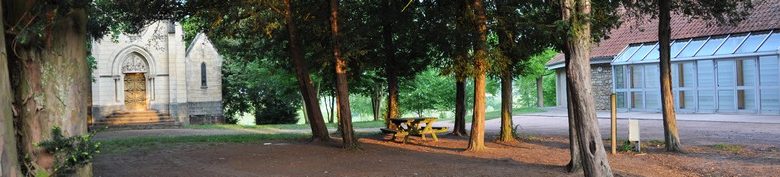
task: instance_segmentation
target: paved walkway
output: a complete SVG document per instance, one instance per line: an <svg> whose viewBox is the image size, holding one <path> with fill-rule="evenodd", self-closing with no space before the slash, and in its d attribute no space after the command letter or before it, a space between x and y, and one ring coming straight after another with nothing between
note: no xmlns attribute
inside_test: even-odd
<svg viewBox="0 0 780 177"><path fill-rule="evenodd" d="M769 123L780 124L780 115L769 115L747 114L741 113L743 114L732 113L734 114L720 113L716 114L710 113L677 113L677 121L701 121L724 122L747 123ZM661 113L643 112L617 112L618 119L629 119L652 120L663 120ZM567 117L567 113L566 108L547 108L546 112L524 114L524 116L558 117ZM599 111L596 116L600 119L610 119L610 111Z"/></svg>

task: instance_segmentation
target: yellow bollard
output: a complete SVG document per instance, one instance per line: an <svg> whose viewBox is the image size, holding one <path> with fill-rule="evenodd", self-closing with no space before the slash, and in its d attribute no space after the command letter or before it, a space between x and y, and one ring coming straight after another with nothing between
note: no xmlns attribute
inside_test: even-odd
<svg viewBox="0 0 780 177"><path fill-rule="evenodd" d="M612 154L616 154L617 148L617 141L616 137L617 127L617 122L616 118L617 114L616 105L616 95L617 94L613 93L610 96L611 116L611 152Z"/></svg>

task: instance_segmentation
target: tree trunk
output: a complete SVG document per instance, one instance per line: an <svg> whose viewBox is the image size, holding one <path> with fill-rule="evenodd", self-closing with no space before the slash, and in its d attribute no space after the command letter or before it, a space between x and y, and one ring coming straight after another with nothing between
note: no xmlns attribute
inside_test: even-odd
<svg viewBox="0 0 780 177"><path fill-rule="evenodd" d="M456 78L456 89L455 112L455 121L452 134L450 135L460 136L464 136L468 135L465 129L465 117L466 113L465 100L465 78Z"/></svg>
<svg viewBox="0 0 780 177"><path fill-rule="evenodd" d="M385 121L387 128L393 128L390 124L389 119L393 118L397 118L399 116L398 103L398 81L395 50L395 46L392 38L393 34L392 28L394 19L392 14L396 13L395 12L392 7L389 0L383 0L383 4L385 8L383 23L383 31L382 29L383 36L385 59L386 62L385 69L388 85L388 95L386 119Z"/></svg>
<svg viewBox="0 0 780 177"><path fill-rule="evenodd" d="M10 78L9 76L8 59L5 44L5 35L0 35L0 62L0 165L0 176L22 176L17 155L18 155L13 117L12 103L14 98L12 94ZM3 15L2 3L0 3L0 21L4 20ZM0 25L0 34L5 34L4 25Z"/></svg>
<svg viewBox="0 0 780 177"><path fill-rule="evenodd" d="M544 106L544 102L543 87L543 76L539 76L536 80L537 101L537 106L541 108L545 107Z"/></svg>
<svg viewBox="0 0 780 177"><path fill-rule="evenodd" d="M60 127L64 136L79 136L87 133L88 101L90 90L90 78L86 52L86 29L87 15L84 9L72 9L69 14L58 18L55 22L41 32L52 38L42 37L46 46L30 46L6 44L5 49L15 51L7 55L9 63L9 76L4 76L11 79L14 102L14 108L17 112L14 117L17 142L18 157L22 164L33 164L27 168L22 167L22 172L31 175L38 170L52 172L54 157L36 144L51 139L52 127ZM24 0L5 1L4 5L10 6L4 14L6 22L25 20L31 20L26 15L34 4ZM91 164L76 170L75 176L91 176ZM9 41L15 38L15 34L4 33ZM4 163L2 168L6 168Z"/></svg>
<svg viewBox="0 0 780 177"><path fill-rule="evenodd" d="M505 71L501 77L501 124L500 135L498 140L501 142L512 142L516 141L513 131L512 108L512 76L511 71Z"/></svg>
<svg viewBox="0 0 780 177"><path fill-rule="evenodd" d="M670 20L671 19L670 14L671 4L670 0L658 0L659 14L659 22L658 29L659 33L660 71L661 72L660 79L662 103L662 111L664 123L664 132L665 146L667 151L676 152L682 151L676 121L676 114L674 108L674 100L672 92L671 76L670 45L670 38L671 33Z"/></svg>
<svg viewBox="0 0 780 177"><path fill-rule="evenodd" d="M473 119L472 123L471 134L467 151L482 151L486 149L484 142L485 113L486 103L485 96L486 92L485 88L486 84L487 56L487 20L485 10L482 0L473 0L473 7L476 15L475 22L478 36L475 42L475 60L474 67L476 71L475 75L475 79Z"/></svg>
<svg viewBox="0 0 780 177"><path fill-rule="evenodd" d="M330 98L330 100L329 123L334 123L334 117L336 104L335 101L335 92Z"/></svg>
<svg viewBox="0 0 780 177"><path fill-rule="evenodd" d="M309 124L309 117L307 111L306 104L302 104L302 107L304 111L303 111L305 124Z"/></svg>
<svg viewBox="0 0 780 177"><path fill-rule="evenodd" d="M285 12L284 17L287 24L289 38L288 45L291 58L293 62L299 87L304 100L307 110L306 110L309 117L310 126L312 130L312 140L327 141L330 139L320 110L318 97L314 89L308 70L304 61L303 51L300 45L300 39L298 39L298 35L297 28L295 27L291 1L289 0L284 0L285 6Z"/></svg>
<svg viewBox="0 0 780 177"><path fill-rule="evenodd" d="M514 64L514 59L519 58L513 51L516 50L515 45L515 36L508 23L506 17L513 13L515 9L509 5L507 1L501 0L496 2L496 8L498 27L497 31L499 42L499 47L507 60L508 60L507 65L502 69L500 77L501 79L501 126L498 141L503 142L511 142L516 141L512 130L513 126L512 119L512 84Z"/></svg>
<svg viewBox="0 0 780 177"><path fill-rule="evenodd" d="M347 65L341 54L340 45L339 22L338 12L339 4L338 0L330 0L330 12L331 39L335 63L336 81L337 85L336 89L339 100L339 110L342 134L343 148L348 149L357 149L359 146L357 139L354 134L352 123L351 112L349 102L349 97L347 75Z"/></svg>
<svg viewBox="0 0 780 177"><path fill-rule="evenodd" d="M381 91L380 93L378 89L374 91L373 92L371 98L372 107L373 121L377 121L380 119L380 115L381 95Z"/></svg>
<svg viewBox="0 0 780 177"><path fill-rule="evenodd" d="M572 113L568 116L573 116L582 158L582 164L585 176L598 176L600 177L613 175L607 159L597 122L592 92L590 62L590 49L591 39L590 22L587 18L591 11L590 0L562 0L562 18L569 26L568 36L566 38L566 50L570 56L569 60L566 60L566 73L570 83L568 87L571 103L570 108Z"/></svg>
<svg viewBox="0 0 780 177"><path fill-rule="evenodd" d="M567 87L566 91L567 101L568 122L569 126L568 131L569 129L569 137L570 161L567 167L568 172L575 173L573 172L578 172L582 170L582 159L580 153L580 146L578 142L579 136L578 138L576 127L572 110L572 106L570 97L571 97ZM566 60L569 60L569 55L564 51L565 57L566 55ZM569 85L569 78L566 78L567 85Z"/></svg>

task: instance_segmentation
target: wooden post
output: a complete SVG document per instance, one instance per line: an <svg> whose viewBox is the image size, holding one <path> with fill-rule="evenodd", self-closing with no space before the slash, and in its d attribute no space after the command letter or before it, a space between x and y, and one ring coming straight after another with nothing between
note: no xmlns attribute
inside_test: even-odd
<svg viewBox="0 0 780 177"><path fill-rule="evenodd" d="M617 120L616 99L616 95L617 94L613 93L610 96L611 116L611 143L611 152L612 154L616 154L617 139L616 135L617 129Z"/></svg>

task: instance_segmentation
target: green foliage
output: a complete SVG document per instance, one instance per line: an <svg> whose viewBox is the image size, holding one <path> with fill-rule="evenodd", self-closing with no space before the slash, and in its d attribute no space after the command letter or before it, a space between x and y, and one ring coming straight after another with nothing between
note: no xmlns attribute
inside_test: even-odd
<svg viewBox="0 0 780 177"><path fill-rule="evenodd" d="M413 80L403 84L399 93L400 95L400 105L401 110L407 110L422 116L424 111L437 109L442 110L450 110L454 109L455 93L455 82L453 78L449 77L440 76L436 70L426 70L417 75Z"/></svg>
<svg viewBox="0 0 780 177"><path fill-rule="evenodd" d="M624 141L624 143L618 146L617 149L617 150L621 152L625 152L634 151L635 150L635 146L629 141Z"/></svg>
<svg viewBox="0 0 780 177"><path fill-rule="evenodd" d="M46 152L52 154L54 157L54 162L52 176L68 176L76 171L76 169L90 163L96 153L99 153L100 143L92 141L92 135L77 136L69 137L63 137L62 130L58 127L54 127L52 130L52 138L53 139L41 142L38 146L42 147Z"/></svg>
<svg viewBox="0 0 780 177"><path fill-rule="evenodd" d="M231 120L235 120L235 116L245 113L254 113L257 124L270 124L293 123L298 121L297 109L301 104L301 97L297 89L297 83L294 76L286 70L282 70L270 65L262 60L244 61L228 53L224 58L222 70L223 74L223 105L226 117Z"/></svg>
<svg viewBox="0 0 780 177"><path fill-rule="evenodd" d="M255 124L285 124L294 123L298 122L297 113L297 108L294 101L282 100L276 95L268 94L261 94L265 91L257 91L257 95L253 97L253 105L255 105Z"/></svg>

